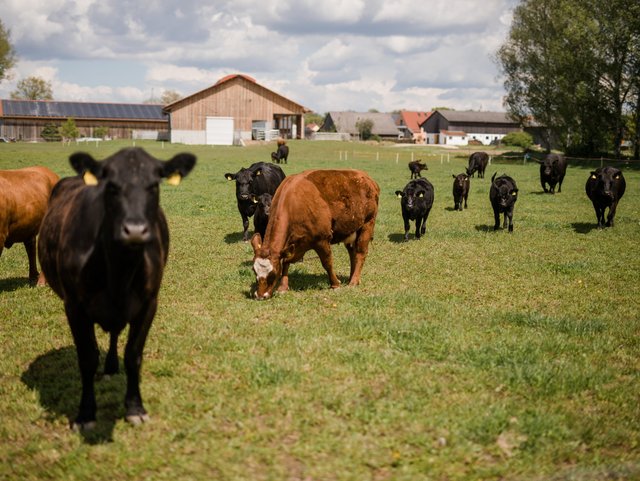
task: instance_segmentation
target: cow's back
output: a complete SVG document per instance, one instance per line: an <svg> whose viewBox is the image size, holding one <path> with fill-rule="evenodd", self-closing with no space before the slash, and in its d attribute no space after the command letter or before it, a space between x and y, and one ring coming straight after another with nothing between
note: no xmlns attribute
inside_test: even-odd
<svg viewBox="0 0 640 481"><path fill-rule="evenodd" d="M46 167L29 167L21 169L0 171L0 232L6 239L4 244L8 247L17 242L23 242L36 236L47 207L49 196L53 187L58 180L58 176Z"/></svg>
<svg viewBox="0 0 640 481"><path fill-rule="evenodd" d="M330 238L334 243L339 242L357 230L366 222L376 218L380 188L364 171L352 170L310 170L286 178L276 193L272 205L272 215L275 220L270 220L268 231L272 228L281 229L283 225L293 226L304 226L302 235L306 235Z"/></svg>
<svg viewBox="0 0 640 481"><path fill-rule="evenodd" d="M278 187L285 178L285 174L279 166L268 163L261 162L251 165L250 168L255 171L259 169L261 170L261 175L256 176L252 186L253 193L256 195L267 193L274 195Z"/></svg>

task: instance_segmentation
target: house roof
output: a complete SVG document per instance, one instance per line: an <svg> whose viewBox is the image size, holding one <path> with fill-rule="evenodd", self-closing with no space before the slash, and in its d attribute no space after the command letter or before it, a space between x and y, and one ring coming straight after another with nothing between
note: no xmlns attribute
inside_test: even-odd
<svg viewBox="0 0 640 481"><path fill-rule="evenodd" d="M404 111L403 109L400 113L402 123L410 130L414 133L420 132L420 125L429 118L432 112L424 112Z"/></svg>
<svg viewBox="0 0 640 481"><path fill-rule="evenodd" d="M457 131L445 130L441 130L440 134L447 136L456 136L463 137L467 135L464 131Z"/></svg>
<svg viewBox="0 0 640 481"><path fill-rule="evenodd" d="M328 114L331 118L336 128L336 132L345 132L354 135L360 134L356 125L359 120L369 119L373 121L372 134L384 136L397 136L399 132L398 128L391 114L385 113L374 113L368 112L364 113L356 112L329 112Z"/></svg>
<svg viewBox="0 0 640 481"><path fill-rule="evenodd" d="M253 83L262 89L284 100L293 104L298 107L304 112L311 112L311 110L299 104L256 82L256 80L248 75L240 74L232 74L221 78L213 85L165 106L163 111L168 113L188 102L194 97L206 93L211 94L220 89L225 84L238 79Z"/></svg>
<svg viewBox="0 0 640 481"><path fill-rule="evenodd" d="M518 122L509 118L506 112L469 111L438 110L436 112L450 122L464 122L483 123L518 124Z"/></svg>
<svg viewBox="0 0 640 481"><path fill-rule="evenodd" d="M168 117L162 112L162 105L154 104L126 104L54 101L24 100L15 100L3 99L0 103L0 117L24 118L65 119L69 118L82 119L159 121L166 122Z"/></svg>

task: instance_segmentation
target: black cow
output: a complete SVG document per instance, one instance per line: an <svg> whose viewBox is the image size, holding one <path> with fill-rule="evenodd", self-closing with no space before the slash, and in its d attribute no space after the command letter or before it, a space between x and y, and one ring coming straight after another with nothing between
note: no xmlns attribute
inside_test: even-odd
<svg viewBox="0 0 640 481"><path fill-rule="evenodd" d="M242 218L243 224L243 240L248 242L248 235L249 219L255 212L257 204L251 199L252 194L258 197L265 192L273 195L280 184L285 177L285 174L279 166L262 162L253 163L249 168L243 168L235 174L229 173L225 173L225 178L229 181L236 180L236 196L238 209Z"/></svg>
<svg viewBox="0 0 640 481"><path fill-rule="evenodd" d="M95 323L110 334L110 344L104 367L105 374L118 373L117 340L122 330L129 324L129 333L124 355L127 384L125 399L125 419L135 425L148 419L139 390L140 369L145 342L157 308L157 297L168 253L169 239L167 223L159 202L159 184L163 177L174 185L194 167L197 158L190 154L179 154L168 161L160 161L139 148L128 148L120 151L102 161L96 161L88 153L71 154L70 163L79 176L62 179L52 191L49 207L39 231L38 254L43 271L50 286L63 301L68 321L75 343L82 382L82 394L78 414L72 425L73 429L89 429L95 425L96 411L94 380L99 360L99 351L95 335Z"/></svg>
<svg viewBox="0 0 640 481"><path fill-rule="evenodd" d="M424 170L428 170L426 163L421 163L421 161L420 160L416 160L408 163L408 166L411 173L411 179L416 179L423 176L421 176L421 171Z"/></svg>
<svg viewBox="0 0 640 481"><path fill-rule="evenodd" d="M395 191L395 195L401 199L402 217L403 215L405 233L404 238L408 242L410 226L409 221L414 219L416 223L416 240L426 233L426 222L434 201L434 189L432 184L425 178L411 180L406 186L403 191Z"/></svg>
<svg viewBox="0 0 640 481"><path fill-rule="evenodd" d="M614 219L618 202L624 194L626 187L626 182L622 173L619 169L609 166L599 168L591 173L586 183L585 189L587 195L593 204L595 211L599 228L614 226ZM604 219L605 215L605 211L608 206L609 210L606 225Z"/></svg>
<svg viewBox="0 0 640 481"><path fill-rule="evenodd" d="M284 144L279 144L276 152L272 152L271 155L272 162L280 163L284 162L286 165L288 159L289 151L289 147Z"/></svg>
<svg viewBox="0 0 640 481"><path fill-rule="evenodd" d="M500 226L500 213L504 213L504 221L503 228L507 227L507 220L509 232L513 232L513 214L515 203L517 200L518 190L515 180L505 174L497 178L495 172L492 178L492 184L490 190L490 201L493 208L495 221L494 230L498 230Z"/></svg>
<svg viewBox="0 0 640 481"><path fill-rule="evenodd" d="M253 219L255 233L260 233L262 239L264 239L269 217L272 200L272 195L268 193L265 193L258 196L252 195L252 201L256 204L256 208Z"/></svg>
<svg viewBox="0 0 640 481"><path fill-rule="evenodd" d="M453 184L454 210L458 210L462 211L463 207L462 203L464 199L464 208L467 208L467 203L468 195L470 188L470 177L466 174L463 173L456 175L451 174L454 179Z"/></svg>
<svg viewBox="0 0 640 481"><path fill-rule="evenodd" d="M559 154L548 154L544 160L536 160L540 165L540 181L544 192L548 192L554 194L556 183L558 186L558 193L561 193L561 186L566 173L567 166L567 162L564 156ZM548 190L546 184L550 185Z"/></svg>
<svg viewBox="0 0 640 481"><path fill-rule="evenodd" d="M476 152L471 154L469 158L469 165L466 171L468 176L473 177L475 172L478 171L478 178L484 178L485 170L488 164L489 158L488 154L485 152Z"/></svg>

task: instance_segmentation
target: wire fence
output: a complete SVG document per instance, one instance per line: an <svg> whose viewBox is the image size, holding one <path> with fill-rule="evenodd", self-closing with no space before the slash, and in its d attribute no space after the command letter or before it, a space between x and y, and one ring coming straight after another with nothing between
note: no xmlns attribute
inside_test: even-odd
<svg viewBox="0 0 640 481"><path fill-rule="evenodd" d="M466 152L414 152L416 151L402 152L385 150L367 151L354 150L340 150L335 152L340 161L361 160L389 161L398 164L411 162L417 160L423 161L440 162L440 164L449 163L455 158L462 158L466 159L468 155ZM590 167L599 164L601 168L606 165L624 165L636 168L640 168L640 160L627 158L617 159L605 157L593 158L565 156L569 164L577 166L581 166ZM493 161L520 162L523 164L536 162L535 158L526 153L515 154L509 153L502 154L490 155L489 164Z"/></svg>

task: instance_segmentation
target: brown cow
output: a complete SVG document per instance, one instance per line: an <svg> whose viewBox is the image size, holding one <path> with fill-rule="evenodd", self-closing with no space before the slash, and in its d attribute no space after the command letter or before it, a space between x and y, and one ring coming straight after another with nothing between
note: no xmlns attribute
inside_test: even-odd
<svg viewBox="0 0 640 481"><path fill-rule="evenodd" d="M49 197L53 187L59 179L57 175L46 167L29 167L21 169L0 171L0 256L4 247L9 248L16 243L24 243L29 261L29 282L34 285L39 277L36 261L36 238L43 218L46 212ZM38 284L45 284L42 277Z"/></svg>
<svg viewBox="0 0 640 481"><path fill-rule="evenodd" d="M350 255L350 272L349 285L358 285L363 265L368 252L368 245L373 236L380 190L376 182L363 171L355 170L310 170L286 178L279 187L273 199L269 221L264 240L256 233L251 240L254 251L254 269L257 280L256 299L267 299L272 296L275 287L280 280L279 292L288 291L288 271L290 263L300 261L308 250L315 250L328 274L331 287L336 288L341 284L333 269L331 244L344 243Z"/></svg>

